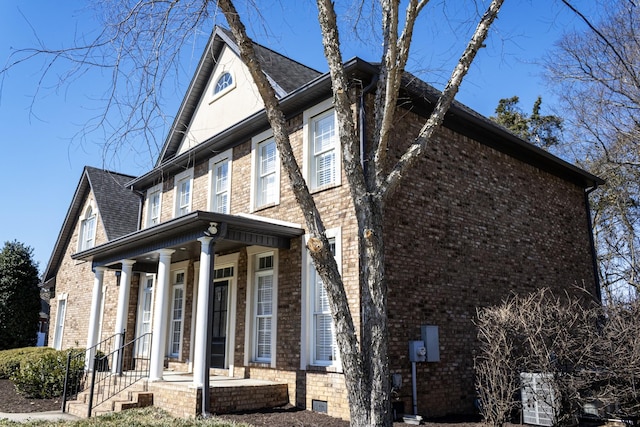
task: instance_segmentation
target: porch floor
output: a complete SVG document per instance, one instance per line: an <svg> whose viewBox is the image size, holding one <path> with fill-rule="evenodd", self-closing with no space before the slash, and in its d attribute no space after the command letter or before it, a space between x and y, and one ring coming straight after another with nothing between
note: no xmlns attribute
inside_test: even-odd
<svg viewBox="0 0 640 427"><path fill-rule="evenodd" d="M254 410L284 405L289 403L287 383L255 379L237 378L220 375L211 375L210 380L210 408L212 413L224 413ZM145 380L145 387L148 391L153 393L154 406L161 408L176 416L183 417L192 417L201 413L202 401L202 387L194 387L193 382L193 375L184 372L164 371L162 381L149 382Z"/></svg>

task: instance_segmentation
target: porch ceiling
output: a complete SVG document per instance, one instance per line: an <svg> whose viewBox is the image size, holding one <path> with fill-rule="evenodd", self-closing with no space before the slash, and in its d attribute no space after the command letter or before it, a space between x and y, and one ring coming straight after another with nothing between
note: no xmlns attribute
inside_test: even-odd
<svg viewBox="0 0 640 427"><path fill-rule="evenodd" d="M216 223L217 232L211 235L216 242L215 252L219 253L236 251L245 246L256 245L288 249L292 238L298 237L304 234L304 230L295 225L256 216L230 215L201 211L195 211L188 214L130 234L95 247L72 255L72 259L83 261L91 261L94 267L102 266L117 267L123 259L134 259L136 263L134 271L156 271L159 249L173 249L172 263L200 256L200 242L196 239L206 236L212 223Z"/></svg>

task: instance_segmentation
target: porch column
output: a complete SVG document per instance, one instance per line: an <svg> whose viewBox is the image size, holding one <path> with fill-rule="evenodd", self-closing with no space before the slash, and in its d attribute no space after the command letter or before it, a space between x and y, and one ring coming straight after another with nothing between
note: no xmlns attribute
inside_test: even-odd
<svg viewBox="0 0 640 427"><path fill-rule="evenodd" d="M157 283L155 291L155 301L153 317L153 329L150 359L150 364L149 381L161 381L164 364L164 359L167 330L167 310L170 275L171 255L175 250L163 249L158 251L160 256L159 259Z"/></svg>
<svg viewBox="0 0 640 427"><path fill-rule="evenodd" d="M207 344L207 331L210 326L208 323L208 309L209 295L211 291L211 267L213 264L213 254L211 242L213 237L202 237L197 239L201 244L200 265L198 287L198 297L196 313L194 350L193 373L193 385L196 387L202 387L205 383L205 379L209 372L209 366L207 366L207 351L210 347Z"/></svg>
<svg viewBox="0 0 640 427"><path fill-rule="evenodd" d="M123 332L124 332L126 327L129 308L129 303L131 283L132 269L135 260L123 260L120 280L115 328L116 340L115 339L116 349L122 347L125 343ZM115 373L122 373L123 352L119 351L117 355L117 359L113 361L112 371Z"/></svg>
<svg viewBox="0 0 640 427"><path fill-rule="evenodd" d="M94 270L94 281L90 311L89 316L88 330L86 348L88 349L85 358L85 368L89 370L93 370L93 365L95 354L95 348L93 348L99 341L98 333L99 329L98 323L100 318L100 312L102 297L102 290L104 278L104 273L107 267L96 267Z"/></svg>

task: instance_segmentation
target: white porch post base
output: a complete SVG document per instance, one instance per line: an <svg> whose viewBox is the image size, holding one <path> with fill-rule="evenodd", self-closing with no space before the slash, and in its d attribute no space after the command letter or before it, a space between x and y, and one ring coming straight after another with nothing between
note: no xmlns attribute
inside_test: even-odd
<svg viewBox="0 0 640 427"><path fill-rule="evenodd" d="M153 329L152 342L150 356L149 381L160 381L164 378L162 376L164 364L163 362L164 358L167 329L167 311L165 308L168 304L168 297L170 277L171 255L175 250L163 249L158 251L159 255L158 273L153 317Z"/></svg>

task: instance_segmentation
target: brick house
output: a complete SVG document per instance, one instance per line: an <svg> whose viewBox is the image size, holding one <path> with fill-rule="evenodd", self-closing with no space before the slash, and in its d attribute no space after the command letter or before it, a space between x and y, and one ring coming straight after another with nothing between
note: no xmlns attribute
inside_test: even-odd
<svg viewBox="0 0 640 427"><path fill-rule="evenodd" d="M168 369L192 374L192 389L201 388L208 372L219 376L268 380L286 384L289 403L324 410L330 415L348 418L348 403L324 292L306 250L303 218L283 173L262 103L228 31L216 27L154 168L139 178L88 167L83 172L45 273L45 285L53 289L49 345L59 348L91 346L124 329L127 341L150 331L154 339L140 346L150 353L149 383L163 383ZM543 286L573 293L577 283L599 298L591 234L588 194L601 180L523 141L457 102L451 109L430 150L406 179L386 210L386 269L389 286L390 367L398 395L408 413L412 404L409 340L421 340L423 325L437 331L437 362L416 365L418 412L430 416L474 411L473 349L475 334L472 322L478 306L492 305L511 293L526 293ZM255 46L288 119L292 145L324 219L358 324L359 302L357 228L347 182L341 168L340 143L336 135L329 77L261 46ZM409 74L402 89L403 102L390 151L399 155L423 123L439 93ZM360 131L366 136L367 122L372 120L372 95L359 97L378 69L372 64L357 58L345 64L353 83L354 110L364 113ZM210 368L203 358L209 328L212 334ZM213 322L207 326L208 293L213 292ZM176 413L196 414L195 401L189 410Z"/></svg>

